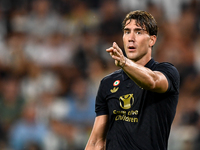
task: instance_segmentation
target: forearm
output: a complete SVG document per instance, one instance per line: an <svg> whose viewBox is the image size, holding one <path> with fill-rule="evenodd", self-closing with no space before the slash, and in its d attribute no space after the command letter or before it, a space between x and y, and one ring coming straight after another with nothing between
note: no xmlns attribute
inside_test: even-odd
<svg viewBox="0 0 200 150"><path fill-rule="evenodd" d="M101 139L99 140L94 140L96 141L90 140L89 140L86 146L85 150L105 150L105 140Z"/></svg>
<svg viewBox="0 0 200 150"><path fill-rule="evenodd" d="M158 81L158 76L151 70L150 69L138 64L137 64L130 60L131 59L126 58L126 63L122 69L123 69L125 73L126 71L126 73L136 84L142 88L149 90L154 89L157 81Z"/></svg>
<svg viewBox="0 0 200 150"><path fill-rule="evenodd" d="M96 117L92 132L91 133L90 137L87 144L85 148L85 150L105 150L106 141L106 137L108 126L108 115L104 115Z"/></svg>

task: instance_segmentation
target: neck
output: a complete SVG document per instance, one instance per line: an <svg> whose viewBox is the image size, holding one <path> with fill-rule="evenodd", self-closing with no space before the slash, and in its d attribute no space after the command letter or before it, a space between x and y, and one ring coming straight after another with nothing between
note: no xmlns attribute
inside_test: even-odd
<svg viewBox="0 0 200 150"><path fill-rule="evenodd" d="M151 56L151 51L147 51L149 52L140 58L141 59L136 60L132 60L134 63L144 66L150 61L152 57Z"/></svg>
<svg viewBox="0 0 200 150"><path fill-rule="evenodd" d="M151 57L149 57L145 59L141 59L134 63L144 66L151 60Z"/></svg>

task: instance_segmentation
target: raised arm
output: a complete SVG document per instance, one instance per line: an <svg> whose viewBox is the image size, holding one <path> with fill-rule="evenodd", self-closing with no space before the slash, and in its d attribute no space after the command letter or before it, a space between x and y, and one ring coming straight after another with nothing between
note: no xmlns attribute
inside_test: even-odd
<svg viewBox="0 0 200 150"><path fill-rule="evenodd" d="M168 82L166 78L163 73L162 73L158 71L153 71L147 68L137 64L133 62L128 59L126 64L123 69L126 73L133 81L141 87L145 89L160 93L163 93L167 91L168 87Z"/></svg>
<svg viewBox="0 0 200 150"><path fill-rule="evenodd" d="M85 150L105 150L106 138L107 131L108 127L108 115L104 115L96 117L92 131L90 137L86 146Z"/></svg>
<svg viewBox="0 0 200 150"><path fill-rule="evenodd" d="M115 60L115 64L118 66L122 67L122 68L126 73L136 84L142 88L156 92L161 93L163 93L167 91L168 87L168 83L167 79L164 74L158 71L153 71L141 65L136 63L129 59L124 56L122 51L115 42L113 45L113 46L106 50L106 51L110 53L111 57Z"/></svg>

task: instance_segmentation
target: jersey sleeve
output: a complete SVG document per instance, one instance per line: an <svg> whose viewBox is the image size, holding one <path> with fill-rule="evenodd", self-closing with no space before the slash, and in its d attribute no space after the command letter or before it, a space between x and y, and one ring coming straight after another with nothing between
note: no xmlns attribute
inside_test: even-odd
<svg viewBox="0 0 200 150"><path fill-rule="evenodd" d="M105 115L109 114L108 113L108 108L106 98L106 93L103 82L105 80L102 80L100 84L96 98L95 107L96 116Z"/></svg>
<svg viewBox="0 0 200 150"><path fill-rule="evenodd" d="M161 63L156 70L162 72L166 77L168 81L168 86L169 84L167 92L179 93L180 80L180 76L178 71L172 64L168 63Z"/></svg>

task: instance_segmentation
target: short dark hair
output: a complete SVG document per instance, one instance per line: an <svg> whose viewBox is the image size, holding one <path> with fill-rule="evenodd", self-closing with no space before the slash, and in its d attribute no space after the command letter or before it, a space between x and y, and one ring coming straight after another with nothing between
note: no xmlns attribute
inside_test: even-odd
<svg viewBox="0 0 200 150"><path fill-rule="evenodd" d="M127 25L127 21L132 19L136 20L136 25L138 25L142 27L142 28L146 27L145 28L149 35L155 35L157 36L158 29L156 20L155 19L151 14L145 11L139 10L135 10L137 11L131 11L131 12L127 14L122 23L122 27L123 31L126 25Z"/></svg>

